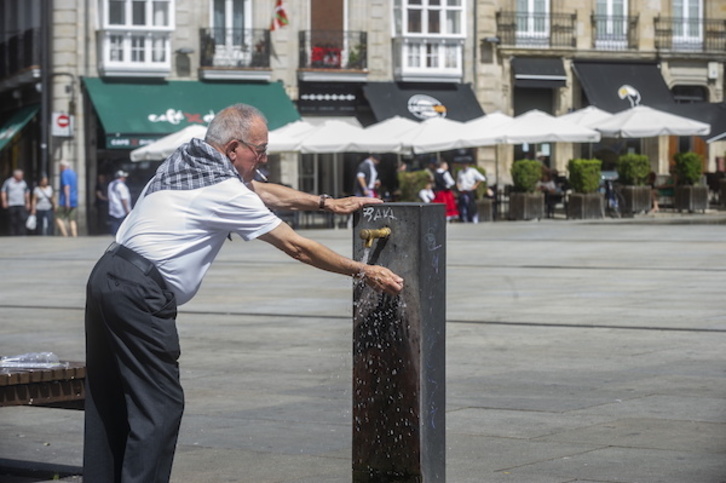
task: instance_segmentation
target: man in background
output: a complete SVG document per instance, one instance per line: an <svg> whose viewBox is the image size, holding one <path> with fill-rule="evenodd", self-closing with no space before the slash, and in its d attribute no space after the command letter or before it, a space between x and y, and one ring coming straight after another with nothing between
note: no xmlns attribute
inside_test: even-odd
<svg viewBox="0 0 726 483"><path fill-rule="evenodd" d="M122 170L115 172L115 179L109 184L107 193L108 203L108 222L110 233L115 236L121 224L131 210L131 198L130 193L126 184L128 173Z"/></svg>
<svg viewBox="0 0 726 483"><path fill-rule="evenodd" d="M458 203L460 218L462 222L471 222L478 223L477 196L477 191L482 182L486 182L486 177L475 168L473 157L470 155L463 158L459 161L463 166L457 176L457 189L459 193Z"/></svg>
<svg viewBox="0 0 726 483"><path fill-rule="evenodd" d="M354 190L355 196L375 197L379 197L376 190L379 185L377 167L380 162L380 156L376 154L371 154L359 164L356 170L356 176Z"/></svg>
<svg viewBox="0 0 726 483"><path fill-rule="evenodd" d="M78 203L78 187L77 176L70 166L70 163L66 160L59 161L60 175L60 187L59 192L58 215L56 219L57 225L62 236L66 236L78 237L77 219L78 215L77 211Z"/></svg>
<svg viewBox="0 0 726 483"><path fill-rule="evenodd" d="M2 201L2 207L8 211L9 221L10 235L17 236L21 236L26 234L26 229L25 225L30 207L30 191L24 177L24 172L20 169L13 170L13 175L4 182L0 191L0 197Z"/></svg>

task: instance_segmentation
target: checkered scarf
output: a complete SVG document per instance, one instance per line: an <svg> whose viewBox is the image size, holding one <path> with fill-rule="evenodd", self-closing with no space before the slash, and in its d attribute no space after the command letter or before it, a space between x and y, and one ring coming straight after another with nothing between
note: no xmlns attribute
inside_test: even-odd
<svg viewBox="0 0 726 483"><path fill-rule="evenodd" d="M228 159L210 145L199 139L194 138L188 143L181 146L163 162L148 185L146 195L163 190L191 190L210 186L232 178L242 179L239 174Z"/></svg>

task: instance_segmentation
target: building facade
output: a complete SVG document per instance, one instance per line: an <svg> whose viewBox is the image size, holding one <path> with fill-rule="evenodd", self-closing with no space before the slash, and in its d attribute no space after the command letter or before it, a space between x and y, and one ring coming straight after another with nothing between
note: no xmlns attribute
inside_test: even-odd
<svg viewBox="0 0 726 483"><path fill-rule="evenodd" d="M130 163L130 150L191 124L206 124L221 107L236 102L250 102L264 110L273 129L302 117L314 123L332 118L366 126L396 115L418 120L437 115L465 121L497 110L513 116L535 108L557 115L590 105L615 113L638 103L700 118L723 128L724 62L726 51L726 0L284 0L211 0L191 3L178 0L0 0L0 174L6 179L15 167L23 168L32 182L45 172L56 178L58 160L67 158L79 173L83 230L96 234L93 198L97 176L121 168L131 171L131 190L139 190L159 163ZM338 155L276 154L270 164L272 179L305 190L344 195L350 191L353 171L363 153L342 153ZM715 171L718 152L699 138L660 138L638 141L613 140L590 148L610 165L617 153L630 149L648 153L655 171L666 173L673 153L691 148L708 156L708 170ZM512 159L543 154L550 166L562 171L570 158L582 155L583 146L557 143L550 145L479 148L478 163L504 184ZM395 157L383 175L395 179Z"/></svg>

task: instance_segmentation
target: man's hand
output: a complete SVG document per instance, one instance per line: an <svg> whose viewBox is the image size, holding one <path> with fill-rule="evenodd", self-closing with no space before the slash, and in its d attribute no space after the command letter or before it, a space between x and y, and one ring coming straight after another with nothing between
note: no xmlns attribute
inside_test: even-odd
<svg viewBox="0 0 726 483"><path fill-rule="evenodd" d="M402 291L404 282L403 278L397 275L387 268L376 265L366 265L361 271L358 277L362 279L366 284L378 292L384 292L390 295L397 295Z"/></svg>
<svg viewBox="0 0 726 483"><path fill-rule="evenodd" d="M359 197L351 196L353 197L348 197L333 199L329 199L325 201L325 210L336 214L350 214L355 212L366 205L372 204L383 203L381 199L370 197Z"/></svg>

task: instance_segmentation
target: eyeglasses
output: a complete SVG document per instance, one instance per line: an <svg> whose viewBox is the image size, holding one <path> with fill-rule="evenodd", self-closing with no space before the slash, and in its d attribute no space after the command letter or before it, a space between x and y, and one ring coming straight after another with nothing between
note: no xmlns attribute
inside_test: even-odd
<svg viewBox="0 0 726 483"><path fill-rule="evenodd" d="M246 146L255 154L257 159L259 159L267 155L267 148L268 148L267 144L258 145L250 143L238 138L239 139L235 139Z"/></svg>

